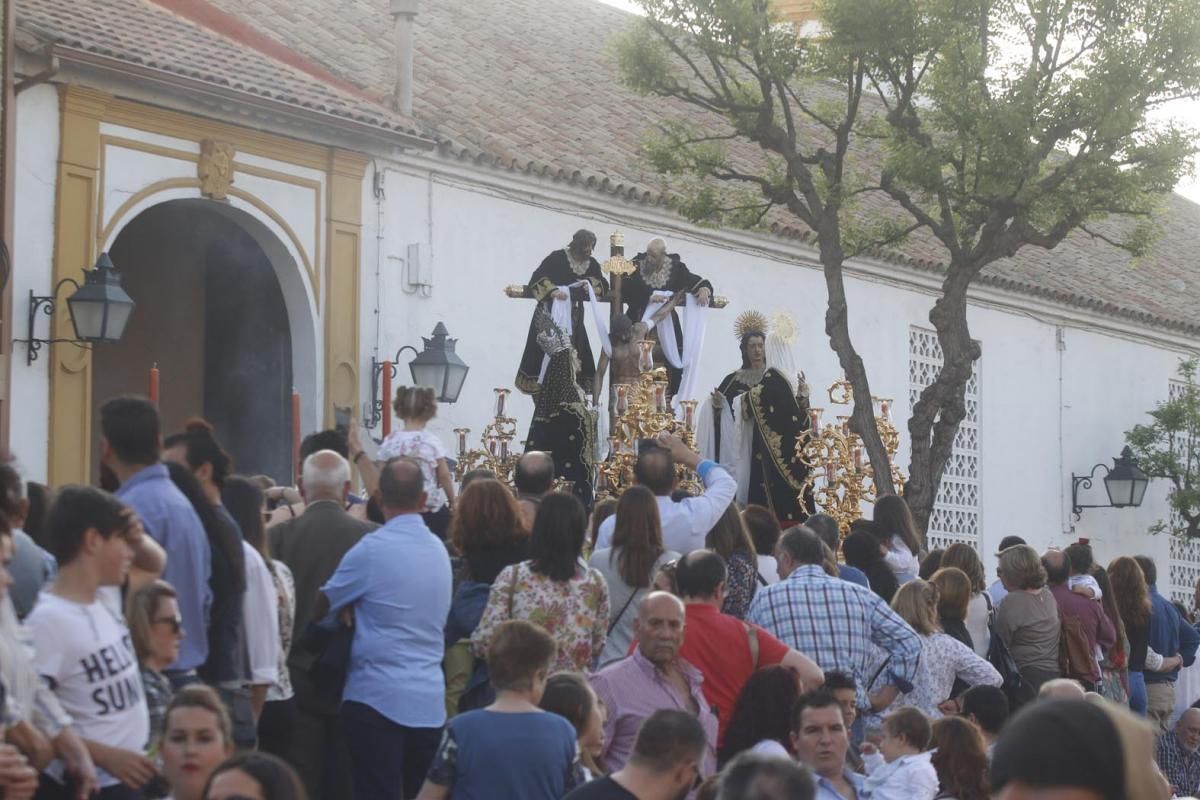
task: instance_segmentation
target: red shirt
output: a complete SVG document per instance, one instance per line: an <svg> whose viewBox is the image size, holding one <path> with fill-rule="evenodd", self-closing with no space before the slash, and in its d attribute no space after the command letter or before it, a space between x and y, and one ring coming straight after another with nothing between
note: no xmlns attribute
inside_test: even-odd
<svg viewBox="0 0 1200 800"><path fill-rule="evenodd" d="M745 683L757 668L779 664L791 649L763 629L718 611L716 607L706 604L687 604L685 639L679 656L700 670L704 679L702 688L705 698L716 710L719 723L718 746L723 745L724 734L738 697ZM747 628L753 630L757 637L759 649L756 665L753 660Z"/></svg>

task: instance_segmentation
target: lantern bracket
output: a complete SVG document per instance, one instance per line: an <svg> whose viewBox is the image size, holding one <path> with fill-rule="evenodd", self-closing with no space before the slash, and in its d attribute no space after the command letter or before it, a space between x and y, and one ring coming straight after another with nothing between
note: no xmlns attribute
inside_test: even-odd
<svg viewBox="0 0 1200 800"><path fill-rule="evenodd" d="M88 345L73 338L52 338L40 339L35 337L35 328L37 316L39 311L52 319L56 311L58 294L63 286L68 284L73 285L77 291L81 285L72 278L64 278L57 283L51 295L37 295L31 290L29 294L28 339L14 339L14 342L19 342L27 344L27 365L31 365L38 358L39 352L44 345L59 343L71 343L83 349L88 349Z"/></svg>

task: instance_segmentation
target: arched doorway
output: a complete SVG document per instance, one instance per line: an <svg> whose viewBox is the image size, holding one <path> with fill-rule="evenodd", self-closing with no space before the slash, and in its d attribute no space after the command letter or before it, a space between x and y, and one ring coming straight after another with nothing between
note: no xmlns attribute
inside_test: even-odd
<svg viewBox="0 0 1200 800"><path fill-rule="evenodd" d="M156 363L160 371L160 405L164 436L180 430L188 417L203 416L215 426L219 438L243 474L267 474L279 481L291 482L291 391L295 382L293 352L293 311L278 277L279 270L296 270L294 263L277 264L284 249L268 230L246 213L210 200L169 200L143 210L123 227L110 246L110 255L120 271L124 287L137 304L121 342L93 351L93 431L99 437L98 410L105 400L117 394L146 391L149 368Z"/></svg>

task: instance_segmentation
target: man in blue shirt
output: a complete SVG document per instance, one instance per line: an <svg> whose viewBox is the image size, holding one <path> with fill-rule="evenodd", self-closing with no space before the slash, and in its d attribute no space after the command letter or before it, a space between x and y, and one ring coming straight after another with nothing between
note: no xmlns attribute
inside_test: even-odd
<svg viewBox="0 0 1200 800"><path fill-rule="evenodd" d="M160 463L161 442L158 412L154 405L144 398L127 396L111 399L101 408L101 459L121 483L117 495L139 515L146 533L166 551L167 561L162 577L175 588L184 630L184 636L177 661L166 670L176 686L195 680L194 670L206 661L208 654L208 623L212 597L210 585L211 569L211 549L203 525L190 503L170 479L166 466Z"/></svg>
<svg viewBox="0 0 1200 800"><path fill-rule="evenodd" d="M864 787L865 778L850 770L846 763L846 757L849 746L849 737L841 705L830 691L819 689L802 695L797 701L793 709L791 740L798 761L813 770L816 787L816 800L858 800Z"/></svg>
<svg viewBox="0 0 1200 800"><path fill-rule="evenodd" d="M362 539L348 551L322 590L333 612L352 609L355 629L341 712L352 763L356 799L395 797L400 786L404 797L416 797L434 757L446 719L442 662L444 655L444 630L451 602L452 572L446 547L421 520L427 498L420 464L409 458L395 458L384 466L379 477L379 501L387 524Z"/></svg>
<svg viewBox="0 0 1200 800"><path fill-rule="evenodd" d="M837 522L831 516L824 514L811 515L803 524L815 533L830 549L837 556L841 542L840 530ZM867 575L858 568L846 564L838 563L839 578L867 589L871 589Z"/></svg>
<svg viewBox="0 0 1200 800"><path fill-rule="evenodd" d="M1159 594L1156 587L1157 573L1155 562L1147 556L1135 556L1136 560L1144 573L1152 604L1148 646L1166 659L1179 654L1185 667L1194 663L1200 636L1188 623L1168 600ZM1175 708L1175 685L1180 670L1176 669L1168 672L1153 672L1148 670L1144 673L1147 693L1147 715L1159 734L1165 734L1169 728L1169 722Z"/></svg>

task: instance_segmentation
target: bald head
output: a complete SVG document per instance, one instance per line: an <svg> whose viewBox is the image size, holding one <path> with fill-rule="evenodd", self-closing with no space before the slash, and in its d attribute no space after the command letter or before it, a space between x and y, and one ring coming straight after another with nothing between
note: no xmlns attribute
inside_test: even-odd
<svg viewBox="0 0 1200 800"><path fill-rule="evenodd" d="M1176 737L1181 747L1188 752L1193 752L1200 748L1200 709L1190 708L1183 712L1176 724L1175 729Z"/></svg>
<svg viewBox="0 0 1200 800"><path fill-rule="evenodd" d="M1039 699L1073 699L1082 700L1086 698L1086 694L1082 684L1075 680L1066 678L1059 678L1048 681L1041 686L1038 695Z"/></svg>
<svg viewBox="0 0 1200 800"><path fill-rule="evenodd" d="M333 450L320 450L307 457L303 463L300 489L307 503L311 503L322 500L343 501L350 488L351 473L349 464L346 459Z"/></svg>
<svg viewBox="0 0 1200 800"><path fill-rule="evenodd" d="M411 458L402 457L389 460L381 471L379 482L379 502L386 519L408 513L418 513L425 510L426 494L423 474L419 463Z"/></svg>
<svg viewBox="0 0 1200 800"><path fill-rule="evenodd" d="M555 475L555 465L553 459L548 453L541 451L529 451L518 460L515 471L514 480L518 494L540 496L547 494L552 488Z"/></svg>
<svg viewBox="0 0 1200 800"><path fill-rule="evenodd" d="M655 666L664 667L676 661L683 641L686 618L685 606L681 600L670 593L657 591L651 593L642 601L634 627L634 634L638 641L641 654Z"/></svg>
<svg viewBox="0 0 1200 800"><path fill-rule="evenodd" d="M1070 565L1066 552L1059 550L1049 550L1042 557L1042 563L1047 573L1048 582L1052 585L1059 585L1067 582L1070 574Z"/></svg>

